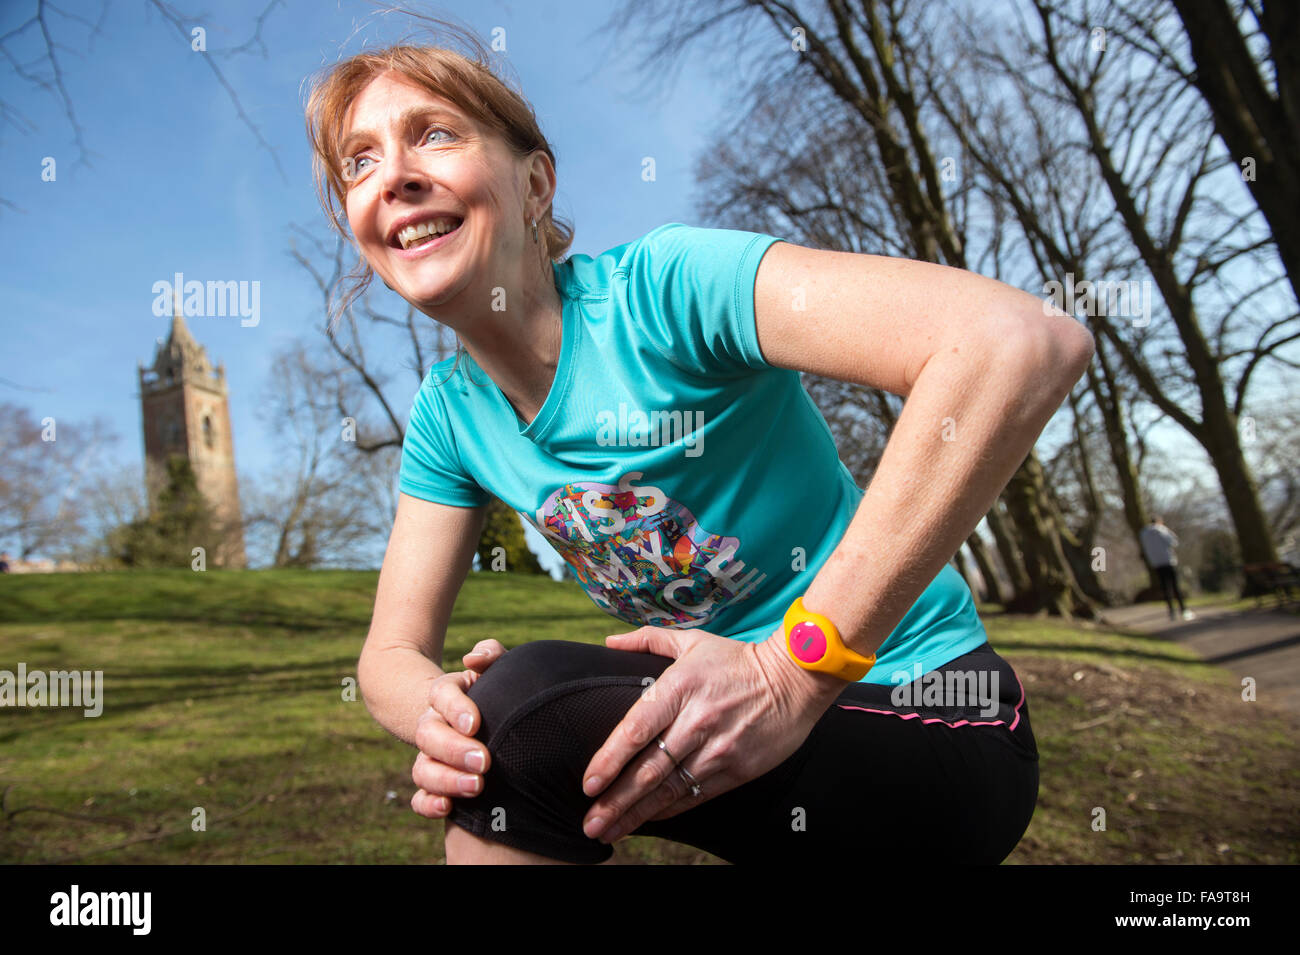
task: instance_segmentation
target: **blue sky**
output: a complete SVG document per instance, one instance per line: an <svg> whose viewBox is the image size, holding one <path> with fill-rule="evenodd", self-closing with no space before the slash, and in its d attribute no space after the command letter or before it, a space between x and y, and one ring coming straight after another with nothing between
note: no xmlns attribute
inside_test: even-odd
<svg viewBox="0 0 1300 955"><path fill-rule="evenodd" d="M5 73L3 99L18 109L34 129L0 129L0 196L19 208L0 210L6 240L0 273L5 345L0 363L0 395L44 417L87 423L98 414L122 437L115 454L122 465L144 467L136 363L149 362L170 321L152 314L153 283L181 271L187 278L260 281L261 319L256 328L222 317L190 317L190 331L227 370L237 465L240 475L262 473L277 460L270 430L256 412L276 349L300 336L312 337L321 313L319 292L288 252L291 223L318 229L324 223L311 178L299 87L310 73L370 44L399 39L410 23L377 19L372 5L289 0L271 12L262 31L269 56L245 55L217 59L246 111L276 152L287 179L241 119L199 52L142 0L120 0L105 7L85 2L63 6L93 22L104 16L97 36L83 23L51 16L67 88L90 155L82 161L62 106L53 94ZM686 66L672 88L646 89L629 56L619 55L610 36L593 36L614 5L590 0L557 3L447 3L440 7L490 41L493 27L504 27L508 59L558 155L557 211L576 224L573 250L594 254L672 220L693 221L691 164L723 102L717 80ZM248 40L265 0L233 0L192 24L204 27L209 52ZM30 15L25 4L3 5L0 32L12 30ZM34 28L10 46L24 60L42 52ZM377 283L377 302L400 314L403 303ZM656 156L656 181L641 180L641 156ZM55 182L41 181L44 157L55 158Z"/></svg>

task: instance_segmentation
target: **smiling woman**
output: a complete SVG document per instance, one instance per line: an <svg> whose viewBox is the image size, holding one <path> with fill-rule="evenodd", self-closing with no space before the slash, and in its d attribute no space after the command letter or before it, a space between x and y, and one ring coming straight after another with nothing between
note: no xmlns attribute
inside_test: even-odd
<svg viewBox="0 0 1300 955"><path fill-rule="evenodd" d="M403 448L399 504L357 673L368 709L389 732L416 746L414 811L447 821L447 862L604 862L621 835L654 835L699 847L731 861L813 861L866 851L946 862L1000 862L1016 845L1032 817L1038 786L1037 752L1022 684L988 642L968 587L948 561L1008 480L1091 357L1092 340L1075 322L1016 289L967 272L916 262L803 248L767 234L666 224L599 254L563 258L572 232L552 219L556 161L526 103L478 62L441 48L403 46L350 58L319 79L307 108L323 207L363 257L349 297L375 273L423 314L455 330L465 350L433 367L415 396ZM607 637L607 646L544 640L507 650L495 639L478 644L459 673L440 670L447 625L493 494L515 509L554 545L597 606L636 629ZM800 378L805 370L909 396L868 491L858 489ZM677 414L692 424L690 440L653 441L638 424ZM610 437L614 408L629 424Z"/></svg>

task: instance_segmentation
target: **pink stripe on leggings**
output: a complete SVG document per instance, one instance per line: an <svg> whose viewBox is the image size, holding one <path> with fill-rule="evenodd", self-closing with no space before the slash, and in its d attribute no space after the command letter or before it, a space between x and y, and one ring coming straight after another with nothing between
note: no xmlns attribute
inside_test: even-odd
<svg viewBox="0 0 1300 955"><path fill-rule="evenodd" d="M894 711L840 704L835 704L842 709L899 716L903 719L921 719L922 723L941 723L952 728L966 726L1005 725L1006 721L1002 720L982 721L971 721L963 719L953 723L937 718L923 718L917 713L902 713ZM1015 707L1015 717L1008 727L1008 731L1013 731L1018 724L1020 715L1020 710L1025 700L1025 692L1017 673L1015 675L1021 690L1020 698Z"/></svg>

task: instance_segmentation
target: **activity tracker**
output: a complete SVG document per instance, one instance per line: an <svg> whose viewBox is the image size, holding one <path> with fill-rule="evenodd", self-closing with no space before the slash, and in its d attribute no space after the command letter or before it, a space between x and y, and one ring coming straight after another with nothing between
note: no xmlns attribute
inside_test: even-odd
<svg viewBox="0 0 1300 955"><path fill-rule="evenodd" d="M846 646L833 623L824 615L805 610L801 597L795 600L785 614L783 623L787 653L803 669L828 673L849 681L859 681L875 664L875 654L865 657Z"/></svg>

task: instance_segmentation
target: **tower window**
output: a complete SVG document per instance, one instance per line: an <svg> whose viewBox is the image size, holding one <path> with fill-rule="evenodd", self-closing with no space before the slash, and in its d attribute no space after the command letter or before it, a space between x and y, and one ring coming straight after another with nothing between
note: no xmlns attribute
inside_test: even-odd
<svg viewBox="0 0 1300 955"><path fill-rule="evenodd" d="M209 448L215 448L214 432L210 416L203 417L203 432L205 444Z"/></svg>

